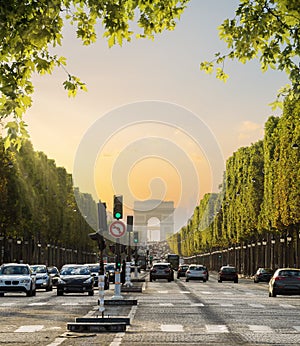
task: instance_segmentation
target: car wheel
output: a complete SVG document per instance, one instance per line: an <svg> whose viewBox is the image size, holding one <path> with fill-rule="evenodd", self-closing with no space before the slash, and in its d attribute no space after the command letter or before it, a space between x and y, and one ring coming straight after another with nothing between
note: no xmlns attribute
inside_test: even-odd
<svg viewBox="0 0 300 346"><path fill-rule="evenodd" d="M63 291L61 290L57 290L57 296L63 296Z"/></svg>
<svg viewBox="0 0 300 346"><path fill-rule="evenodd" d="M54 290L53 289L52 284L50 287L49 285L46 289L47 292L50 291Z"/></svg>
<svg viewBox="0 0 300 346"><path fill-rule="evenodd" d="M271 293L271 297L276 297L277 295L275 291L274 292L274 288L273 291Z"/></svg>
<svg viewBox="0 0 300 346"><path fill-rule="evenodd" d="M170 277L168 280L167 278L168 282L169 282L173 281L172 280Z"/></svg>
<svg viewBox="0 0 300 346"><path fill-rule="evenodd" d="M32 296L36 296L36 289L35 289L33 290L32 291Z"/></svg>
<svg viewBox="0 0 300 346"><path fill-rule="evenodd" d="M92 290L93 291L89 291L88 294L89 296L93 296L94 295L94 291Z"/></svg>
<svg viewBox="0 0 300 346"><path fill-rule="evenodd" d="M189 279L186 279L186 282L189 282Z"/></svg>
<svg viewBox="0 0 300 346"><path fill-rule="evenodd" d="M153 280L151 276L150 277L150 282L154 281Z"/></svg>
<svg viewBox="0 0 300 346"><path fill-rule="evenodd" d="M0 295L0 297L4 297L4 292L1 292Z"/></svg>
<svg viewBox="0 0 300 346"><path fill-rule="evenodd" d="M26 292L26 296L29 297L31 297L33 295L33 291L31 287L30 290Z"/></svg>
<svg viewBox="0 0 300 346"><path fill-rule="evenodd" d="M206 281L206 279L203 279L204 284Z"/></svg>
<svg viewBox="0 0 300 346"><path fill-rule="evenodd" d="M238 280L234 280L234 283L238 283Z"/></svg>

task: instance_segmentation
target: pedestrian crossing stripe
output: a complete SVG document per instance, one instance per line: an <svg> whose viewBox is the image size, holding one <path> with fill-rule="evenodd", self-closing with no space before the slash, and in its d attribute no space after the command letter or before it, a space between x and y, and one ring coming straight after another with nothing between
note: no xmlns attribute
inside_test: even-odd
<svg viewBox="0 0 300 346"><path fill-rule="evenodd" d="M23 325L25 326L21 326L13 332L17 333L32 332L36 332L42 330L44 327L44 325Z"/></svg>

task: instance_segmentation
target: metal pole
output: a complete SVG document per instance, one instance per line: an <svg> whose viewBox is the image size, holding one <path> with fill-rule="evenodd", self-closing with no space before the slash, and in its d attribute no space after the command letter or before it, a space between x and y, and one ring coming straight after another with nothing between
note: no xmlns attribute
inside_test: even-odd
<svg viewBox="0 0 300 346"><path fill-rule="evenodd" d="M112 299L115 300L123 299L123 296L121 295L120 268L121 261L120 250L120 243L119 238L117 238L116 245L116 254L115 273L115 283L114 296L112 296Z"/></svg>

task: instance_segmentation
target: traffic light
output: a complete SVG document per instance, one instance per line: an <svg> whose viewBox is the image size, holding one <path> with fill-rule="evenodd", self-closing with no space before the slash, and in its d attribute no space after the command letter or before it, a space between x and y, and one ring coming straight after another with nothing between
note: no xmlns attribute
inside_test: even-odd
<svg viewBox="0 0 300 346"><path fill-rule="evenodd" d="M121 195L114 195L114 202L113 213L113 217L118 220L123 218L123 196Z"/></svg>
<svg viewBox="0 0 300 346"><path fill-rule="evenodd" d="M138 238L138 232L134 232L133 241L135 244L138 243L139 239L138 240L139 236Z"/></svg>
<svg viewBox="0 0 300 346"><path fill-rule="evenodd" d="M127 232L131 232L133 227L133 216L129 216L131 215L127 216Z"/></svg>

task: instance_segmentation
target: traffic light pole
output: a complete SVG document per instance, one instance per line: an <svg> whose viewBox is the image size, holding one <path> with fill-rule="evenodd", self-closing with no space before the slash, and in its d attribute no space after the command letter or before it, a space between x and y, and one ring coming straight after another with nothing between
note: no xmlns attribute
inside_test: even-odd
<svg viewBox="0 0 300 346"><path fill-rule="evenodd" d="M116 252L115 271L115 285L114 294L111 299L116 300L123 299L123 297L121 294L121 278L120 274L121 264L120 243L120 242L119 238L117 238L116 243Z"/></svg>

